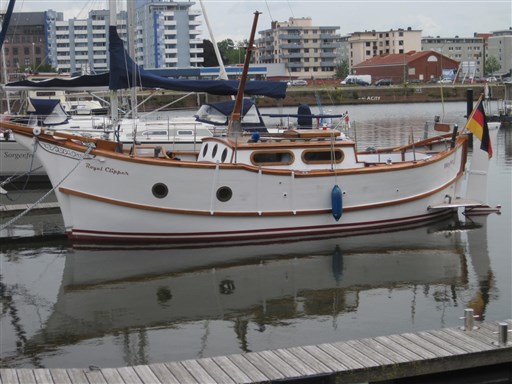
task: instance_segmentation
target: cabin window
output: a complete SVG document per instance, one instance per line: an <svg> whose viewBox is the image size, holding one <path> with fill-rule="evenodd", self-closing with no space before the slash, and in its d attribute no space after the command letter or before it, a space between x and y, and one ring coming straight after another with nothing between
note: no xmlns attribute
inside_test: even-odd
<svg viewBox="0 0 512 384"><path fill-rule="evenodd" d="M302 157L304 163L309 164L330 164L333 160L333 151L329 149L319 149L315 150L307 150L303 152ZM342 150L336 149L334 152L334 161L337 163L341 163L344 159L344 154Z"/></svg>
<svg viewBox="0 0 512 384"><path fill-rule="evenodd" d="M208 144L206 143L203 148L203 154L202 152L203 157L206 157L206 155L208 151Z"/></svg>
<svg viewBox="0 0 512 384"><path fill-rule="evenodd" d="M221 162L225 162L225 161L227 157L228 152L227 148L224 148L224 149L221 156Z"/></svg>
<svg viewBox="0 0 512 384"><path fill-rule="evenodd" d="M189 136L193 135L193 131L191 130L178 130L177 133L179 135Z"/></svg>
<svg viewBox="0 0 512 384"><path fill-rule="evenodd" d="M212 158L215 158L216 154L217 154L218 146L219 145L215 144L213 149L212 152Z"/></svg>
<svg viewBox="0 0 512 384"><path fill-rule="evenodd" d="M168 188L165 184L161 183L157 183L153 185L152 190L153 195L157 198L161 198L159 199L165 198L168 194Z"/></svg>
<svg viewBox="0 0 512 384"><path fill-rule="evenodd" d="M255 165L287 165L292 164L294 160L294 156L292 152L288 151L255 151L251 156L251 162Z"/></svg>
<svg viewBox="0 0 512 384"><path fill-rule="evenodd" d="M232 197L232 192L231 188L227 187L228 186L223 186L218 189L216 195L218 200L222 202L226 202L230 200Z"/></svg>

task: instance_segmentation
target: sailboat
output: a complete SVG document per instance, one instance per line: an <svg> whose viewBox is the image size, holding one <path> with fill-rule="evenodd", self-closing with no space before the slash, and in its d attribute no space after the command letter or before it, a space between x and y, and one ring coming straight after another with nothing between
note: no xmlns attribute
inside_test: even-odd
<svg viewBox="0 0 512 384"><path fill-rule="evenodd" d="M198 152L185 154L178 159L169 157L163 151L135 145L128 151L120 150L114 141L77 135L6 121L0 122L0 127L12 130L20 144L30 149L44 166L47 171L61 209L67 234L74 242L146 243L204 242L306 236L333 233L354 233L427 223L457 209L487 206L485 201L471 199L471 194L464 191L468 148L468 134L459 133L456 125L451 133L445 133L398 147L357 151L355 142L342 137L339 131L330 129L288 129L277 135L244 132L241 127L241 113L244 95L249 93L281 98L285 96L286 83L265 81L246 81L259 12L255 14L241 81L214 81L164 80L146 73L130 60L127 67L137 73L125 75L111 63L110 88L117 89L133 86L132 79L147 87L160 87L165 83L191 91L211 86L210 93L237 94L226 137L205 137ZM112 46L114 53L127 57L122 44ZM111 41L118 39L116 29L111 27Z"/></svg>

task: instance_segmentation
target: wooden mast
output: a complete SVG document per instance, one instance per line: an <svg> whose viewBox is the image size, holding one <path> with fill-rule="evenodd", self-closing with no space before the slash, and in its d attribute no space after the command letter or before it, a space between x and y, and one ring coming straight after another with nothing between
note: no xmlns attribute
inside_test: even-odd
<svg viewBox="0 0 512 384"><path fill-rule="evenodd" d="M229 136L241 136L242 132L241 123L241 115L245 86L247 79L251 55L253 49L257 23L258 22L258 18L261 12L256 11L254 14L254 18L250 37L248 45L244 63L243 70L240 81L234 108L231 117L228 132Z"/></svg>

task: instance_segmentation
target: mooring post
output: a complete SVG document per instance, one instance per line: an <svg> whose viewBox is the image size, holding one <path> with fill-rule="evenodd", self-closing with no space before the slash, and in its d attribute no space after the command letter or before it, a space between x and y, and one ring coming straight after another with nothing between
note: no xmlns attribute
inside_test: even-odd
<svg viewBox="0 0 512 384"><path fill-rule="evenodd" d="M499 346L506 346L508 343L508 333L512 331L508 331L508 324L504 322L499 322L498 325L498 331L493 333L498 333L498 341L496 344Z"/></svg>
<svg viewBox="0 0 512 384"><path fill-rule="evenodd" d="M474 315L474 310L470 308L464 310L464 317L459 318L464 320L464 327L461 328L465 331L471 331L479 328L474 326L474 318L479 317Z"/></svg>

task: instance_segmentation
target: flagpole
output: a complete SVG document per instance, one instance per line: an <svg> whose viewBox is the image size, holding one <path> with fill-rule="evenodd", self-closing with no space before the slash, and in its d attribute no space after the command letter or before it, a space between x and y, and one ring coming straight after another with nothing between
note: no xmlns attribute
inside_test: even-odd
<svg viewBox="0 0 512 384"><path fill-rule="evenodd" d="M464 127L460 134L462 134L467 130L467 126L468 124L472 119L475 113L478 108L479 104L482 102L484 95L485 94L481 93L478 99L476 104L471 113L468 117Z"/></svg>

